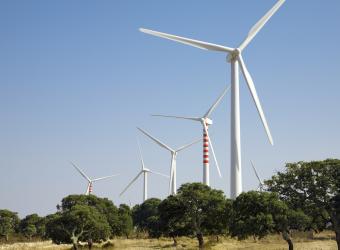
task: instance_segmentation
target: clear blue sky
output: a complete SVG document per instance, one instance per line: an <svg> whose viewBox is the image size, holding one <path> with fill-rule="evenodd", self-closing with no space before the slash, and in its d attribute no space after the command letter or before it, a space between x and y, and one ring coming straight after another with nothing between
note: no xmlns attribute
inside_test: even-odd
<svg viewBox="0 0 340 250"><path fill-rule="evenodd" d="M21 216L35 212L44 215L55 211L55 207L66 194L85 192L86 183L68 162L73 161L93 177L121 173L120 177L94 184L94 194L112 199L116 203L140 203L142 198L142 180L138 181L123 197L119 197L120 191L140 169L136 144L136 126L140 126L175 148L201 136L201 127L197 124L183 121L152 118L148 114L155 113L186 115L202 115L230 80L229 66L223 54L204 51L146 35L137 31L140 26L234 47L241 42L253 24L274 4L275 0L193 1L8 1L0 2L0 166L1 170L0 193L0 207L18 211ZM242 155L244 190L256 189L257 183L249 162L253 159L262 178L268 178L286 162L332 158L340 158L340 117L339 113L340 101L340 2L336 0L322 1L288 0L258 35L244 52L244 58L253 77L276 145L270 146L249 93L242 78L241 99ZM213 115L214 124L210 130L222 171L223 179L218 178L215 166L211 164L211 182L213 187L223 189L229 197L230 92ZM201 145L197 145L178 155L178 184L202 180ZM163 173L169 173L170 155L147 139L140 136L146 164L150 168ZM166 198L168 187L167 181L157 176L149 176L149 197Z"/></svg>

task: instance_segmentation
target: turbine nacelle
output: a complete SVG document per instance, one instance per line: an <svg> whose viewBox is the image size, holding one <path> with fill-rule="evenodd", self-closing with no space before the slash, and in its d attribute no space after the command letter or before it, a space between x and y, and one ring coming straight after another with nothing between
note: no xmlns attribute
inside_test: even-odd
<svg viewBox="0 0 340 250"><path fill-rule="evenodd" d="M213 121L209 118L205 117L207 118L202 118L202 123L205 123L208 127L208 125L212 125L213 123Z"/></svg>
<svg viewBox="0 0 340 250"><path fill-rule="evenodd" d="M237 61L240 54L241 54L241 50L238 48L235 49L231 52L228 54L227 58L227 62L232 63L230 62Z"/></svg>

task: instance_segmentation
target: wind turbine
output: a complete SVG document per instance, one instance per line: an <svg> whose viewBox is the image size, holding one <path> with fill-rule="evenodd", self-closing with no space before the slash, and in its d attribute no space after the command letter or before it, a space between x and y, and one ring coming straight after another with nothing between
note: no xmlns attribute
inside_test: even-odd
<svg viewBox="0 0 340 250"><path fill-rule="evenodd" d="M171 195L176 194L176 161L178 152L179 152L187 148L200 141L201 141L201 139L191 142L191 143L178 148L179 149L173 149L162 142L158 139L152 136L148 133L142 129L137 127L138 131L139 130L145 135L155 142L155 143L169 151L171 154L171 162L170 173L169 192Z"/></svg>
<svg viewBox="0 0 340 250"><path fill-rule="evenodd" d="M227 54L227 60L231 65L231 183L230 181L231 186L230 190L232 199L235 199L242 191L241 157L240 123L240 112L239 89L239 65L240 67L254 101L263 125L269 140L273 146L273 140L262 108L255 87L254 83L250 74L248 71L242 56L243 51L267 22L281 6L286 0L278 0L276 4L252 27L244 41L236 48L229 47L201 41L178 36L142 28L139 31L152 35L171 40L205 50L210 50L220 52Z"/></svg>
<svg viewBox="0 0 340 250"><path fill-rule="evenodd" d="M92 179L89 178L81 169L77 167L74 163L70 162L74 167L88 182L88 184L85 194L88 195L92 193L93 183L94 182L106 179L111 178L115 176L118 176L119 174L112 175L98 178Z"/></svg>
<svg viewBox="0 0 340 250"><path fill-rule="evenodd" d="M264 184L263 182L259 176L254 164L253 163L251 160L251 164L255 174L259 182L259 186L258 188L262 193Z"/></svg>
<svg viewBox="0 0 340 250"><path fill-rule="evenodd" d="M169 178L169 176L163 174L158 172L152 171L150 169L146 168L145 167L143 158L140 144L138 141L138 145L140 157L142 169L141 170L137 175L125 188L120 194L120 197L142 174L144 174L144 178L143 195L143 203L146 199L147 201L147 179L148 173L151 173L159 175L164 177Z"/></svg>
<svg viewBox="0 0 340 250"><path fill-rule="evenodd" d="M162 117L175 118L189 120L196 121L201 123L203 128L203 183L209 186L210 186L209 169L209 146L210 146L214 159L217 170L220 177L222 177L217 159L214 150L209 134L208 130L208 126L212 125L214 123L213 122L210 118L210 116L215 109L219 104L230 88L230 86L226 88L225 88L223 92L202 117L186 117L180 116L158 115L151 115L154 116Z"/></svg>

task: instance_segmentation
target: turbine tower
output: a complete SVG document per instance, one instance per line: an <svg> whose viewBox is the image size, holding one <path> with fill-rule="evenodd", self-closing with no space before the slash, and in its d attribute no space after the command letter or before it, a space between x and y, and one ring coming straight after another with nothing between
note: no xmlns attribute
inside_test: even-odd
<svg viewBox="0 0 340 250"><path fill-rule="evenodd" d="M92 179L91 179L79 168L73 163L71 161L71 163L78 172L88 181L88 185L85 193L87 195L91 194L93 190L93 184L94 182L106 179L111 178L115 176L118 176L119 174L112 175L98 178Z"/></svg>
<svg viewBox="0 0 340 250"><path fill-rule="evenodd" d="M210 186L209 167L209 146L210 146L214 159L217 170L220 177L222 177L217 159L214 150L209 134L208 129L209 126L213 124L213 122L210 118L210 116L219 104L230 88L231 87L227 87L213 104L205 114L201 117L186 117L180 116L158 115L151 115L153 116L182 119L195 121L201 123L203 128L203 183L209 186Z"/></svg>
<svg viewBox="0 0 340 250"><path fill-rule="evenodd" d="M255 174L259 182L259 185L258 190L262 192L263 190L264 183L263 182L259 176L254 164L253 163L251 160L251 164Z"/></svg>
<svg viewBox="0 0 340 250"><path fill-rule="evenodd" d="M140 157L142 169L141 170L137 175L125 188L120 194L120 196L124 194L127 189L143 174L144 179L143 192L143 203L146 199L147 200L148 195L147 192L148 189L147 188L148 183L147 181L148 173L151 173L159 175L164 177L169 178L169 176L163 174L158 172L152 171L150 169L146 168L145 167L140 144L138 141L138 145Z"/></svg>
<svg viewBox="0 0 340 250"><path fill-rule="evenodd" d="M179 152L187 148L200 141L201 141L201 139L191 142L191 143L178 148L179 149L173 149L165 144L142 129L137 127L141 132L155 142L155 143L169 151L171 154L171 158L170 177L169 188L169 192L171 195L176 194L177 190L176 189L176 161L178 152Z"/></svg>
<svg viewBox="0 0 340 250"><path fill-rule="evenodd" d="M220 52L227 54L227 60L231 65L231 183L230 181L231 186L230 190L232 199L235 199L242 191L241 157L240 121L240 111L239 88L239 67L240 67L249 89L268 137L269 141L273 146L273 141L266 119L251 76L248 71L242 56L242 52L273 15L281 6L286 0L278 0L276 4L252 27L244 41L236 48L233 48L215 44L177 36L156 31L141 28L140 31L151 35L171 40L205 50L210 50Z"/></svg>

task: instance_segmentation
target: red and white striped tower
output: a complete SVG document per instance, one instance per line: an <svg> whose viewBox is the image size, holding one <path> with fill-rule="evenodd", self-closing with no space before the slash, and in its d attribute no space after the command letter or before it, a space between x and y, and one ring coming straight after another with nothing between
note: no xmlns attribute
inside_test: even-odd
<svg viewBox="0 0 340 250"><path fill-rule="evenodd" d="M93 186L91 181L89 184L89 194L91 194L93 189Z"/></svg>
<svg viewBox="0 0 340 250"><path fill-rule="evenodd" d="M203 183L209 186L210 186L209 175L209 141L208 136L204 128L203 131ZM206 123L206 126L208 130L208 123Z"/></svg>

